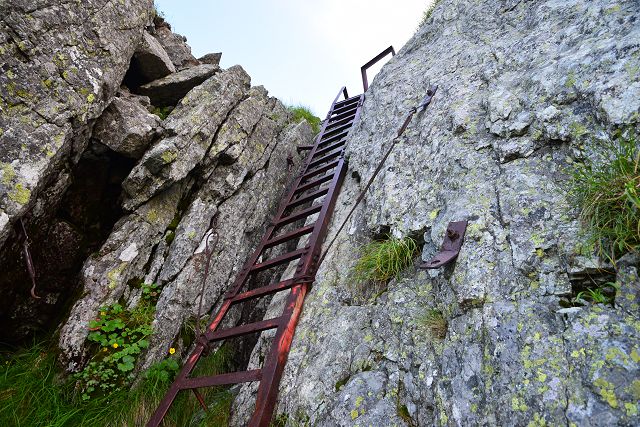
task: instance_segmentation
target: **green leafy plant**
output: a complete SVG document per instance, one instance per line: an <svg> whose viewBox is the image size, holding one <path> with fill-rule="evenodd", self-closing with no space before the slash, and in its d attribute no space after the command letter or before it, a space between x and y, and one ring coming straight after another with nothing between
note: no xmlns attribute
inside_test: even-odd
<svg viewBox="0 0 640 427"><path fill-rule="evenodd" d="M99 317L89 322L90 332L87 339L92 342L95 353L88 365L75 376L81 391L82 400L87 400L97 393L107 394L114 390L120 390L136 377L133 373L138 355L149 345L147 338L152 334L151 323L155 309L154 302L158 294L158 286L154 284L142 284L140 302L136 307L130 310L124 308L117 303L99 308Z"/></svg>
<svg viewBox="0 0 640 427"><path fill-rule="evenodd" d="M297 123L306 120L311 127L314 133L319 133L320 127L321 119L313 114L309 108L302 105L292 106L287 107L289 111L293 114L293 121Z"/></svg>
<svg viewBox="0 0 640 427"><path fill-rule="evenodd" d="M612 143L595 151L600 161L590 160L577 166L572 174L570 193L573 200L580 208L580 217L588 237L588 244L593 244L600 254L615 263L616 258L627 252L637 251L640 245L640 147L637 142L637 136L633 134L621 135L616 136Z"/></svg>
<svg viewBox="0 0 640 427"><path fill-rule="evenodd" d="M173 109L174 108L170 106L167 106L163 107L154 107L151 112L159 117L160 117L161 120L165 120L169 114L170 114Z"/></svg>
<svg viewBox="0 0 640 427"><path fill-rule="evenodd" d="M406 237L402 239L390 237L382 241L374 241L361 247L360 252L360 256L353 269L354 279L358 282L372 282L383 283L400 274L402 270L412 264L413 260L418 248L415 240L410 237Z"/></svg>
<svg viewBox="0 0 640 427"><path fill-rule="evenodd" d="M423 327L427 328L433 336L440 339L445 339L447 331L448 323L443 314L440 310L434 309L428 309L418 320L418 324Z"/></svg>

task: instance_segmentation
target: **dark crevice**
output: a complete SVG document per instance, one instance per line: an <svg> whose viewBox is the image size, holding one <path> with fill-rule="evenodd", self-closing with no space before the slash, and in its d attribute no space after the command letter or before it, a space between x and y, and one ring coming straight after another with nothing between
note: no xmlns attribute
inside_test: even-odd
<svg viewBox="0 0 640 427"><path fill-rule="evenodd" d="M134 161L118 154L98 143L91 143L81 156L78 164L70 169L71 183L58 204L44 212L52 212L45 217L34 218L27 216L23 219L30 242L30 250L36 273L36 292L42 299L34 299L29 296L30 279L22 253L17 229L0 254L0 264L4 267L0 273L0 321L4 326L0 332L0 343L12 345L20 345L32 339L50 334L65 316L79 293L79 272L86 258L100 248L123 213L120 207L121 183L134 166Z"/></svg>

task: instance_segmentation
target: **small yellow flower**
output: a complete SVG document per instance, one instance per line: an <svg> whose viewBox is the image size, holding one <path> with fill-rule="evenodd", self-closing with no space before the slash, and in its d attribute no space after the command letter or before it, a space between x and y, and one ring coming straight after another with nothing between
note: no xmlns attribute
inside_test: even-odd
<svg viewBox="0 0 640 427"><path fill-rule="evenodd" d="M102 311L101 310L100 315L105 316L106 314L106 312Z"/></svg>
<svg viewBox="0 0 640 427"><path fill-rule="evenodd" d="M176 350L174 349L176 348L171 347L169 350L169 354L174 354Z"/></svg>
<svg viewBox="0 0 640 427"><path fill-rule="evenodd" d="M116 343L115 343L111 346L114 348L118 348L118 344Z"/></svg>
<svg viewBox="0 0 640 427"><path fill-rule="evenodd" d="M105 346L102 350L103 352L107 352L108 350Z"/></svg>

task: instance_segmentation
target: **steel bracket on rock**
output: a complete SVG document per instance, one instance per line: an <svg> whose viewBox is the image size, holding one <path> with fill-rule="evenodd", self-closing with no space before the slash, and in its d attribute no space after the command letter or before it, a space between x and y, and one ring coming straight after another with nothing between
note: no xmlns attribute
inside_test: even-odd
<svg viewBox="0 0 640 427"><path fill-rule="evenodd" d="M448 264L454 260L458 255L462 245L467 225L467 221L449 222L445 235L444 240L439 253L431 259L420 265L420 269L435 269Z"/></svg>

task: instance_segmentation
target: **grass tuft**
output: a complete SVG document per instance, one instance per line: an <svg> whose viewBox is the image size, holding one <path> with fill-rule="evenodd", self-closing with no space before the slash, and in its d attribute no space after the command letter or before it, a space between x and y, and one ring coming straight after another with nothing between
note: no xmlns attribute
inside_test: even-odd
<svg viewBox="0 0 640 427"><path fill-rule="evenodd" d="M287 106L288 110L293 114L293 121L297 123L306 120L312 128L313 132L317 134L320 130L321 119L313 114L309 108L305 106L301 105L295 106Z"/></svg>
<svg viewBox="0 0 640 427"><path fill-rule="evenodd" d="M361 255L353 269L354 279L359 282L365 282L384 283L394 277L398 276L402 270L412 264L413 260L418 248L415 240L410 237L401 239L390 237L386 240L382 241L374 241L363 246L360 250Z"/></svg>
<svg viewBox="0 0 640 427"><path fill-rule="evenodd" d="M590 244L594 245L600 255L610 259L613 263L620 256L628 252L637 251L640 246L640 152L636 135L618 135L612 143L599 149L596 154L600 161L590 160L577 166L573 173L570 191L573 201L580 207L580 216Z"/></svg>
<svg viewBox="0 0 640 427"><path fill-rule="evenodd" d="M168 388L178 367L176 360L168 359L160 362L141 375L143 379L137 387L97 396L83 402L73 382L59 376L54 348L40 344L15 355L3 357L0 369L0 424L19 427L45 426L52 427L75 426L108 426L122 427L145 425ZM210 410L198 420L195 416L201 410L193 394L181 392L164 421L165 427L198 426L227 426L233 396L225 387L202 389ZM231 353L225 346L202 361L197 368L210 375L220 373L231 364Z"/></svg>
<svg viewBox="0 0 640 427"><path fill-rule="evenodd" d="M448 323L444 316L442 312L436 309L428 309L418 320L418 324L423 327L429 329L430 333L436 338L440 339L444 339L446 336L448 325Z"/></svg>
<svg viewBox="0 0 640 427"><path fill-rule="evenodd" d="M437 5L441 0L431 0L431 2L429 6L427 6L427 7L423 13L421 20L418 25L418 30L427 22L432 15L434 10Z"/></svg>

